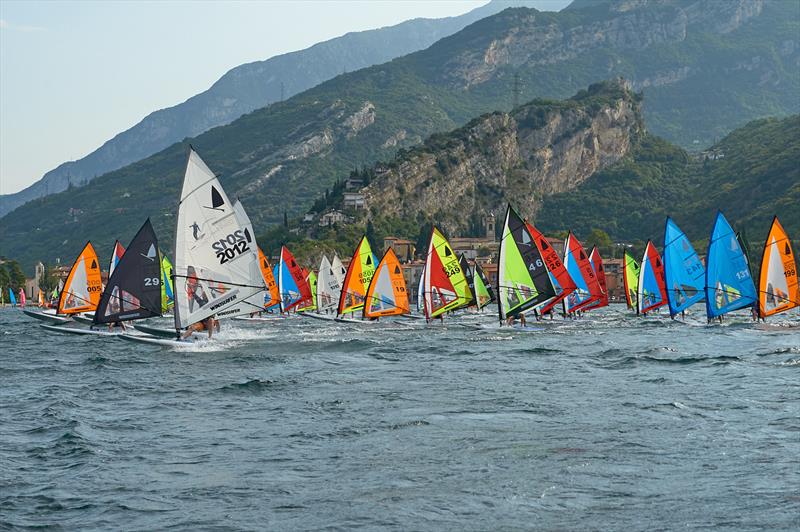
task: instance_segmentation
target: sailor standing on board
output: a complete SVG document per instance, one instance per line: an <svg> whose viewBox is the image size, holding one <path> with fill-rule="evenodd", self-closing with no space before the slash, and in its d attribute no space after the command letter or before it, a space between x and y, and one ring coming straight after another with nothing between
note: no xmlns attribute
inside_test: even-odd
<svg viewBox="0 0 800 532"><path fill-rule="evenodd" d="M208 338L211 339L214 328L218 333L220 329L219 320L212 316L206 318L189 326L185 332L181 334L181 339L185 339L192 335L193 333L207 331L208 333Z"/></svg>

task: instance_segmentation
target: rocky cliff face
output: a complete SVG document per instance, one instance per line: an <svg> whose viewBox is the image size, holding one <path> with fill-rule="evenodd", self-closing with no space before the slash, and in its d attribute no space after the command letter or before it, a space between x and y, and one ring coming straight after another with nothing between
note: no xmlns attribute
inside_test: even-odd
<svg viewBox="0 0 800 532"><path fill-rule="evenodd" d="M472 218L492 213L500 218L508 201L525 213L534 214L540 206L543 197L575 188L596 172L618 161L629 152L634 138L643 132L639 100L625 81L599 83L563 102L535 101L507 113L494 113L479 118L462 128L446 135L433 136L421 147L405 153L389 165L379 165L376 178L363 190L372 216L416 218L420 215L439 224L451 234L463 234Z"/></svg>
<svg viewBox="0 0 800 532"><path fill-rule="evenodd" d="M453 58L442 71L444 79L453 86L466 89L487 82L508 67L529 69L576 59L586 52L603 47L620 51L645 49L655 45L685 41L691 26L701 26L707 31L723 34L733 31L749 20L761 14L765 0L698 0L690 2L676 2L669 0L614 0L609 2L596 2L581 6L571 7L573 13L593 15L586 22L566 27L560 18L554 18L550 14L521 10L517 14L519 22L502 36L492 39L484 46L461 54ZM670 77L655 71L650 77ZM605 14L597 14L597 7L608 9ZM634 83L644 83L634 77Z"/></svg>

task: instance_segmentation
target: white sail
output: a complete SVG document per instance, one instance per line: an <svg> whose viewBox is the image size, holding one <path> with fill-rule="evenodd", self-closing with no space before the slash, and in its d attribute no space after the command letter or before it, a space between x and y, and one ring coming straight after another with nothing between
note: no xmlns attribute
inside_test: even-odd
<svg viewBox="0 0 800 532"><path fill-rule="evenodd" d="M765 286L771 298L767 298L767 310L772 310L778 306L788 304L793 298L789 297L790 291L787 279L787 273L782 260L780 248L778 242L774 236L771 235L771 240L765 248L765 255L767 259L766 281Z"/></svg>
<svg viewBox="0 0 800 532"><path fill-rule="evenodd" d="M343 285L346 274L346 269L343 265L338 255L335 255L333 260L331 263L331 267L336 281L340 287ZM337 294L336 298L339 298L340 294Z"/></svg>
<svg viewBox="0 0 800 532"><path fill-rule="evenodd" d="M246 312L243 307L251 307L244 301L264 290L264 284L260 274L256 244L252 234L252 229L243 224L216 177L194 150L190 150L182 190L177 220L174 273L175 279L175 327L183 329L212 315L230 316Z"/></svg>
<svg viewBox="0 0 800 532"><path fill-rule="evenodd" d="M419 282L417 290L417 310L420 312L424 312L424 293L425 271L424 267L420 274Z"/></svg>
<svg viewBox="0 0 800 532"><path fill-rule="evenodd" d="M256 259L250 262L250 284L253 286L261 286L261 290L255 293L248 298L241 304L229 309L218 315L226 318L230 318L240 315L247 315L264 310L265 297L267 288L258 263L258 248L253 238L252 245L249 245ZM244 229L245 234L254 235L254 233L251 222L238 198L233 205L234 213L240 226Z"/></svg>
<svg viewBox="0 0 800 532"><path fill-rule="evenodd" d="M327 257L323 256L319 269L317 284L317 313L324 314L336 313L339 298L341 291L341 284L330 262Z"/></svg>

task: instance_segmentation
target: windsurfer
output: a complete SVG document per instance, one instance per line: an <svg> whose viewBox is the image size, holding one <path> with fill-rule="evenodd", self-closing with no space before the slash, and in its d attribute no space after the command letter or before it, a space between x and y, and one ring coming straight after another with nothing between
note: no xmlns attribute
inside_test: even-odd
<svg viewBox="0 0 800 532"><path fill-rule="evenodd" d="M520 313L519 315L515 316L509 316L507 319L507 325L513 327L515 323L517 318L519 318L520 324L523 327L527 326L526 325L526 318L524 313Z"/></svg>
<svg viewBox="0 0 800 532"><path fill-rule="evenodd" d="M119 327L123 330L121 331L126 331L127 329L126 325L121 321L117 321L113 322L109 322L108 328L109 332L113 332L114 327Z"/></svg>
<svg viewBox="0 0 800 532"><path fill-rule="evenodd" d="M185 339L192 335L193 333L207 331L209 340L212 336L212 331L216 330L218 333L220 328L219 321L212 316L190 325L185 332L181 335L181 339Z"/></svg>

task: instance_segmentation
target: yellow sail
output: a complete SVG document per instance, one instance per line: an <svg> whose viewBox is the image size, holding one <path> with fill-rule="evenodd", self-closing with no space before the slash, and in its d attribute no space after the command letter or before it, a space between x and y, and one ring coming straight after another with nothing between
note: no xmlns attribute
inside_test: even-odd
<svg viewBox="0 0 800 532"><path fill-rule="evenodd" d="M102 285L101 274L97 255L91 243L87 242L70 271L59 299L58 308L58 314L72 314L92 311L96 309L102 293Z"/></svg>
<svg viewBox="0 0 800 532"><path fill-rule="evenodd" d="M372 279L375 269L375 258L371 250L370 244L365 235L361 240L353 255L347 271L339 304L338 313L341 315L357 311L363 309L367 289Z"/></svg>
<svg viewBox="0 0 800 532"><path fill-rule="evenodd" d="M759 280L759 314L762 318L789 310L800 305L800 289L798 285L798 273L790 241L779 221L775 216L766 241L761 264Z"/></svg>
<svg viewBox="0 0 800 532"><path fill-rule="evenodd" d="M432 231L425 267L424 282L424 302L426 318L430 319L438 317L447 312L458 308L472 297L469 288L467 280L460 266L459 260L448 241L440 231L434 227Z"/></svg>

